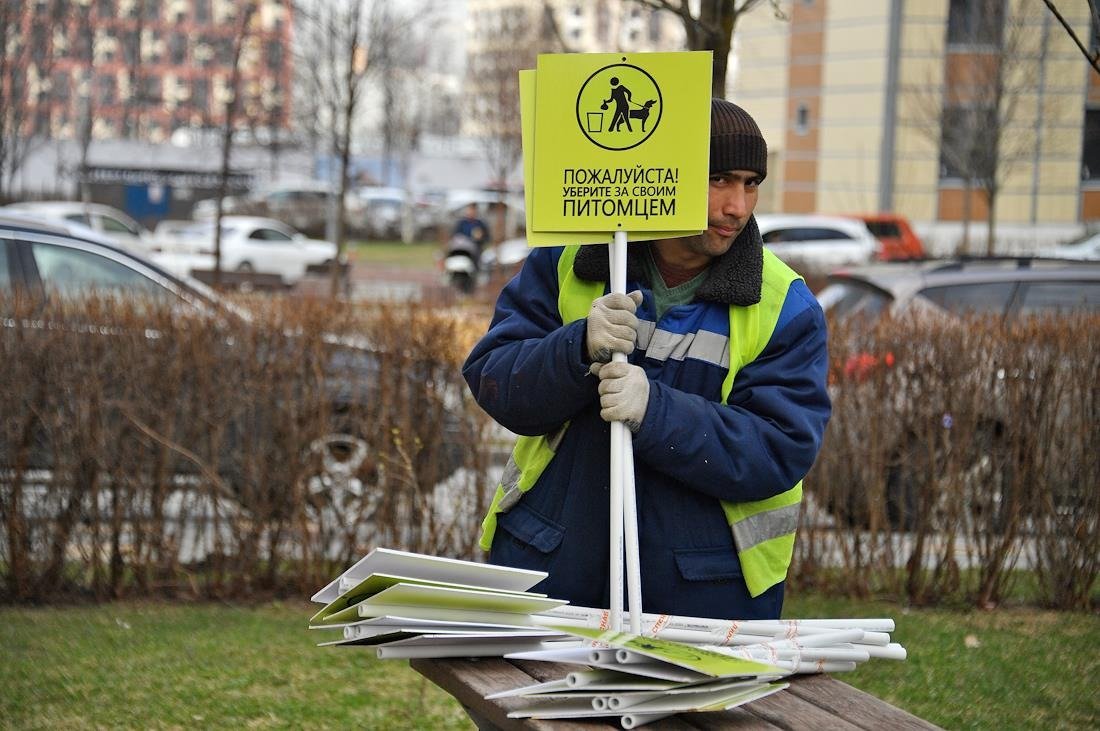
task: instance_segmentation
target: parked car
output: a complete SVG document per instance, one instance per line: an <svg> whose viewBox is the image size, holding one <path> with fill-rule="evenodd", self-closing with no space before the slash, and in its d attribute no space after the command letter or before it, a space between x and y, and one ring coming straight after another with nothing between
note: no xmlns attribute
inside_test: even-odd
<svg viewBox="0 0 1100 731"><path fill-rule="evenodd" d="M912 228L906 217L892 213L872 213L870 214L851 214L851 218L863 221L871 233L882 245L878 258L883 261L916 260L924 259L926 255L922 241Z"/></svg>
<svg viewBox="0 0 1100 731"><path fill-rule="evenodd" d="M0 337L26 338L29 333L44 331L82 339L108 336L112 329L86 320L80 310L45 308L46 304L59 298L76 298L93 294L129 299L147 298L217 327L219 323L248 328L253 315L195 280L174 274L155 263L120 249L93 230L72 222L54 222L25 215L0 213L0 305L11 306L13 293L30 299L35 311L51 314L17 321L8 312L0 311ZM329 464L350 454L349 446L371 442L377 450L382 441L371 431L369 415L382 387L395 388L408 399L410 412L434 415L416 428L408 441L425 446L415 454L416 469L434 485L463 466L462 445L471 443L471 425L461 408L462 400L428 374L415 369L385 371L402 382L382 385L380 363L384 355L364 339L326 335L325 383L328 400L325 409L329 433L302 448L336 452L322 455ZM44 447L24 466L34 469L49 469L49 449ZM14 447L0 440L0 476L12 463ZM161 342L172 334L144 330L148 343ZM225 348L235 348L233 336L220 340ZM275 429L278 424L258 423L254 428ZM34 442L41 447L49 435L40 435ZM281 358L277 347L264 357ZM427 403L448 405L441 410L428 407ZM264 416L262 405L257 405L257 420Z"/></svg>
<svg viewBox="0 0 1100 731"><path fill-rule="evenodd" d="M866 317L873 319L886 313L897 314L907 311L922 310L951 315L978 312L1007 317L1056 311L1100 310L1100 264L1020 257L1008 258L941 260L914 264L880 264L832 272L827 286L816 295L826 313L836 318Z"/></svg>
<svg viewBox="0 0 1100 731"><path fill-rule="evenodd" d="M485 247L482 253L480 264L483 271L493 274L510 277L518 271L530 252L526 237L518 237L505 240L495 245Z"/></svg>
<svg viewBox="0 0 1100 731"><path fill-rule="evenodd" d="M473 189L458 189L448 191L428 210L433 210L432 216L417 234L419 238L446 241L454 231L455 225L464 215L468 206L472 204L477 205L477 216L488 225L495 241L500 235L499 227L503 223L503 239L525 235L525 207L522 195L501 193L496 191ZM500 215L503 211L503 222Z"/></svg>
<svg viewBox="0 0 1100 731"><path fill-rule="evenodd" d="M196 201L192 207L191 215L194 220L211 220L216 217L217 209L217 201L214 197ZM222 200L222 214L226 215L240 213L247 200L247 196L239 196L225 195Z"/></svg>
<svg viewBox="0 0 1100 731"><path fill-rule="evenodd" d="M872 234L865 223L856 219L836 216L789 214L759 214L756 219L764 245L781 259L803 273L825 273L842 266L867 264L880 256L883 246Z"/></svg>
<svg viewBox="0 0 1100 731"><path fill-rule="evenodd" d="M832 321L857 324L860 318L870 323L882 317L914 313L949 323L971 313L1001 319L1032 315L1078 312L1100 312L1100 262L1088 263L1022 257L1016 258L970 259L883 264L832 272L828 285L816 295ZM925 480L929 463L952 471L937 475L956 484L972 486L977 498L971 508L990 511L995 529L1007 519L1000 509L1011 504L1013 446L1007 436L1007 425L1020 417L1002 412L999 399L992 397L963 440L980 446L964 459L948 459L948 440L929 441L928 434L944 431L927 425L942 423L947 430L953 421L951 412L926 413L924 422L892 425L876 439L890 446L886 486L886 516L891 527L908 529L915 525L921 501L917 487ZM893 370L899 413L913 413L922 402L920 370L911 362L901 360L892 352L859 352L857 348L847 356L839 376L846 382L850 397L869 404L877 396L861 394L862 387L876 394L875 375ZM1008 381L1034 378L1034 374L991 362L971 373L958 374L960 389L988 387L1005 388ZM837 516L851 523L867 523L866 507L853 497L851 505L829 505ZM1073 504L1071 491L1056 497L1060 504Z"/></svg>
<svg viewBox="0 0 1100 731"><path fill-rule="evenodd" d="M311 269L326 270L337 257L337 246L331 242L311 239L274 219L248 216L223 216L221 232L221 264L224 271L267 273L279 275L285 284L295 284ZM160 239L158 245L162 251L152 256L155 261L165 268L177 274L189 275L193 270L210 270L214 268L214 227L211 221L193 223L190 227L178 228L172 234Z"/></svg>
<svg viewBox="0 0 1100 731"><path fill-rule="evenodd" d="M1052 248L1044 252L1044 256L1067 259L1082 260L1100 260L1100 232L1092 232L1072 241Z"/></svg>
<svg viewBox="0 0 1100 731"><path fill-rule="evenodd" d="M240 215L273 218L294 229L315 236L324 236L328 220L334 212L332 188L326 184L308 182L299 184L276 187L246 196L227 197L223 199L223 214ZM216 210L216 200L210 199L196 202L191 215L198 220L213 220ZM360 215L358 201L350 194L346 197L345 220L350 224L356 224Z"/></svg>
<svg viewBox="0 0 1100 731"><path fill-rule="evenodd" d="M379 186L362 186L353 190L352 203L349 208L349 225L352 231L372 239L400 240L410 242L415 239L431 238L437 213L437 205L428 198L400 188Z"/></svg>
<svg viewBox="0 0 1100 731"><path fill-rule="evenodd" d="M17 203L6 206L3 210L18 211L49 219L58 219L82 224L107 237L120 247L139 255L147 254L153 250L153 235L128 215L110 206L94 203L85 203L77 201L37 201Z"/></svg>

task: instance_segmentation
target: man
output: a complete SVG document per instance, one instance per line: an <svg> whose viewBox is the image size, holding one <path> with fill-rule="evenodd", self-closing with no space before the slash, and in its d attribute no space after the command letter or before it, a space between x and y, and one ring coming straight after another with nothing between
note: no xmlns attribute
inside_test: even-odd
<svg viewBox="0 0 1100 731"><path fill-rule="evenodd" d="M633 432L643 603L646 612L738 619L779 618L801 498L801 481L815 459L831 409L826 390L826 331L821 309L801 278L764 249L752 215L766 170L767 147L754 120L737 105L718 99L712 101L708 227L701 235L629 245L627 294L607 294L608 267L606 246L533 249L519 275L501 292L490 329L467 358L463 372L479 404L502 425L521 435L484 524L482 543L492 562L550 572L537 589L577 605L608 607L609 421L623 420ZM629 363L609 363L614 351L629 353Z"/></svg>
<svg viewBox="0 0 1100 731"><path fill-rule="evenodd" d="M477 203L470 203L464 210L464 215L456 224L453 235L462 235L469 239L475 246L479 254L488 241L489 235L488 227L478 216Z"/></svg>

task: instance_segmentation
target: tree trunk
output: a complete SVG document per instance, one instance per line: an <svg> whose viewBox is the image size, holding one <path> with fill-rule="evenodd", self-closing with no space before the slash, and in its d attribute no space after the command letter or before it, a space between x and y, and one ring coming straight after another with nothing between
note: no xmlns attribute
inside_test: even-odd
<svg viewBox="0 0 1100 731"><path fill-rule="evenodd" d="M964 195L963 200L963 235L956 251L956 256L964 256L970 253L970 223L972 211L971 199L972 187L970 177L965 179L963 191Z"/></svg>
<svg viewBox="0 0 1100 731"><path fill-rule="evenodd" d="M712 75L712 97L726 98L726 81L729 55L731 48L733 34L739 12L733 0L718 1L701 3L700 12L700 23L705 30L702 34L703 48L713 50Z"/></svg>
<svg viewBox="0 0 1100 731"><path fill-rule="evenodd" d="M341 145L339 167L339 182L335 195L336 220L334 224L337 249L331 268L331 297L335 299L340 295L341 275L341 268L340 264L343 259L346 248L345 239L346 235L345 226L345 200L347 189L350 152L350 130L354 105L350 101L345 110L345 125Z"/></svg>
<svg viewBox="0 0 1100 731"><path fill-rule="evenodd" d="M221 164L216 202L214 237L214 287L220 286L222 269L221 234L221 226L224 210L224 198L227 192L232 140L240 83L240 58L251 18L256 9L256 4L250 2L244 7L239 29L234 42L230 86L230 98L226 105Z"/></svg>
<svg viewBox="0 0 1100 731"><path fill-rule="evenodd" d="M985 190L987 209L987 239L986 252L987 256L993 256L996 248L995 244L996 238L995 233L996 229L995 220L996 189L989 188Z"/></svg>

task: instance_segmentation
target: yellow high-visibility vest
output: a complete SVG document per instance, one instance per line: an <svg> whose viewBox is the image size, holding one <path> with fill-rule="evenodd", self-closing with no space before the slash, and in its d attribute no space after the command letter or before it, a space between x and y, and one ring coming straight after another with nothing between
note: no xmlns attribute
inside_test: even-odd
<svg viewBox="0 0 1100 731"><path fill-rule="evenodd" d="M801 480L790 489L764 500L743 502L719 501L731 529L745 582L751 596L755 597L785 579L791 562L802 494L802 485ZM760 302L749 307L729 306L729 369L723 383L721 394L722 403L726 402L738 370L758 357L772 337L790 285L801 277L765 248ZM481 548L489 551L496 530L498 514L507 511L533 486L552 459L568 427L567 423L553 434L518 438L482 525ZM593 301L604 294L605 283L580 279L573 272L573 262L580 247L572 246L565 249L558 263L559 313L564 324L586 317Z"/></svg>

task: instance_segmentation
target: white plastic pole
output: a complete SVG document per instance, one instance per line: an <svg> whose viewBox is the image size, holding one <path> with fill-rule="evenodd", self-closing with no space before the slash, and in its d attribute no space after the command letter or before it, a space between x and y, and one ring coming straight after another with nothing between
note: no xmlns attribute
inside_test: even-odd
<svg viewBox="0 0 1100 731"><path fill-rule="evenodd" d="M623 580L622 575L623 553L625 548L626 582L630 614L630 633L641 634L641 617L642 611L639 549L632 441L630 432L622 422L613 422L611 426L611 564L610 568L611 584L610 612L611 629L622 631L622 612ZM609 253L609 262L611 278L611 292L626 293L627 232L616 230ZM627 356L622 353L612 353L613 362L626 362Z"/></svg>
<svg viewBox="0 0 1100 731"><path fill-rule="evenodd" d="M609 534L610 540L609 565L609 616L610 629L616 632L622 632L623 607L624 497L624 444L627 431L623 422L612 422L610 426L610 516ZM609 248L609 261L611 292L625 293L626 232L615 232L612 244ZM625 354L612 353L612 361L625 360Z"/></svg>
<svg viewBox="0 0 1100 731"><path fill-rule="evenodd" d="M630 633L637 635L642 634L642 609L639 544L636 501L635 477L632 442L632 436L629 430L624 428L623 462L624 466L624 483L623 487L626 577L630 628Z"/></svg>

